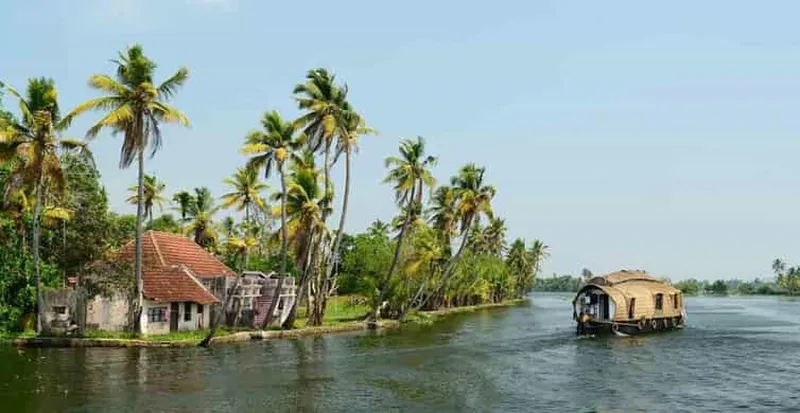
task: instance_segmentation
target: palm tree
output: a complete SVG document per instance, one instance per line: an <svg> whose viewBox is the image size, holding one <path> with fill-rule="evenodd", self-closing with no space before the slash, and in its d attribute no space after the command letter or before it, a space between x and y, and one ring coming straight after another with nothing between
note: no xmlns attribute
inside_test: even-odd
<svg viewBox="0 0 800 413"><path fill-rule="evenodd" d="M189 213L190 223L186 231L193 236L194 242L206 248L207 248L217 243L219 237L213 223L213 215L220 209L214 203L214 199L208 188L204 187L194 189L195 193L194 197L195 201L191 206Z"/></svg>
<svg viewBox="0 0 800 413"><path fill-rule="evenodd" d="M40 220L45 203L43 191L44 181L47 180L56 193L63 194L65 186L65 179L61 164L60 151L80 150L86 156L90 156L86 144L74 140L57 138L57 134L66 128L69 120L61 118L57 98L57 92L52 79L29 79L25 97L12 88L8 88L9 93L18 99L21 113L21 121L10 119L4 121L4 126L0 131L0 163L15 160L11 174L17 178L10 181L19 185L16 190L31 185L34 191L33 234L33 250L34 278L37 300L37 332L41 332L43 315L40 280Z"/></svg>
<svg viewBox="0 0 800 413"><path fill-rule="evenodd" d="M187 222L189 213L193 203L194 203L194 198L189 192L185 191L179 191L173 195L172 201L176 204L175 210L179 212L181 217L181 227L183 230L183 225Z"/></svg>
<svg viewBox="0 0 800 413"><path fill-rule="evenodd" d="M530 249L529 250L529 254L531 261L533 264L534 276L538 274L541 269L541 263L550 256L549 251L549 247L539 240L534 240Z"/></svg>
<svg viewBox="0 0 800 413"><path fill-rule="evenodd" d="M370 237L383 238L388 238L389 232L389 225L381 220L376 220L368 227L366 232Z"/></svg>
<svg viewBox="0 0 800 413"><path fill-rule="evenodd" d="M774 273L775 273L777 277L776 282L780 285L782 284L785 277L786 263L780 258L776 258L772 263L772 269Z"/></svg>
<svg viewBox="0 0 800 413"><path fill-rule="evenodd" d="M245 210L245 234L249 234L248 229L251 225L251 208L255 206L256 208L263 209L267 206L261 194L269 187L266 183L260 181L257 169L250 167L238 168L235 174L231 178L226 178L223 182L232 188L232 192L223 195L223 208L228 208L235 207L237 211ZM249 249L245 248L242 259L246 270L249 263Z"/></svg>
<svg viewBox="0 0 800 413"><path fill-rule="evenodd" d="M468 242L470 231L474 225L478 224L482 216L493 218L491 202L496 192L495 188L484 183L485 168L471 163L462 167L457 175L451 178L451 185L455 189L457 215L460 226L460 232L461 240L459 248L446 264L442 280L434 292L419 304L420 307L425 305L430 298L437 294L443 289L455 270L455 264Z"/></svg>
<svg viewBox="0 0 800 413"><path fill-rule="evenodd" d="M432 198L432 205L429 211L430 217L429 221L432 226L438 233L442 239L445 249L445 255L449 256L451 252L452 237L454 233L457 220L457 214L455 202L456 198L456 194L453 187L444 185L436 189Z"/></svg>
<svg viewBox="0 0 800 413"><path fill-rule="evenodd" d="M288 191L286 182L285 163L289 159L296 144L295 137L297 130L297 124L283 121L278 111L272 111L265 114L262 120L263 131L253 131L246 136L242 152L249 155L248 167L255 170L264 169L265 178L270 178L275 165L280 176L281 186L281 270L279 280L264 322L264 329L270 324L286 276L288 247L286 200L288 196Z"/></svg>
<svg viewBox="0 0 800 413"><path fill-rule="evenodd" d="M533 275L533 264L527 252L525 242L518 238L513 241L508 251L506 258L506 264L512 275L516 277L517 296L521 297L532 287Z"/></svg>
<svg viewBox="0 0 800 413"><path fill-rule="evenodd" d="M487 253L500 258L504 253L507 247L505 238L507 229L505 225L505 220L498 218L492 218L487 226L484 230L484 240Z"/></svg>
<svg viewBox="0 0 800 413"><path fill-rule="evenodd" d="M296 317L298 303L308 287L312 266L313 251L318 244L313 241L317 239L322 239L326 234L326 229L322 217L330 208L330 199L326 198L319 186L319 171L314 168L313 164L307 164L299 166L295 165L288 183L288 187L285 198L281 192L274 196L283 204L288 218L286 225L281 228L281 232L288 234L289 239L295 247L295 256L300 264L301 277L298 288L297 299L291 309L287 318L283 324L283 328L292 328Z"/></svg>
<svg viewBox="0 0 800 413"><path fill-rule="evenodd" d="M144 204L144 215L148 217L149 221L149 225L152 225L153 217L153 207L157 206L159 210L163 210L163 206L166 199L163 195L166 185L164 182L159 182L156 176L152 175L144 175L144 188L143 192ZM139 185L134 185L128 189L132 194L126 201L132 204L138 205L139 199Z"/></svg>
<svg viewBox="0 0 800 413"><path fill-rule="evenodd" d="M434 188L435 180L430 170L437 162L438 158L425 154L425 142L420 136L414 140L410 139L403 140L400 145L400 157L388 157L385 161L386 168L391 168L384 182L394 184L395 197L398 204L406 207L406 218L398 236L392 263L386 275L379 284L379 295L374 303L370 319L370 323L376 323L378 318L378 310L385 297L388 285L399 259L404 237L411 221L413 212L422 202L422 196L424 188Z"/></svg>
<svg viewBox="0 0 800 413"><path fill-rule="evenodd" d="M106 95L79 104L65 119L68 121L82 113L92 110L108 112L87 131L87 138L94 138L104 129L110 129L113 134L124 133L120 159L120 168L127 168L136 160L138 164L138 185L139 189L137 206L135 271L136 277L136 302L132 313L134 330L137 334L141 331L140 318L142 307L142 227L144 202L144 152L149 149L151 158L157 153L162 143L161 125L169 123L189 126L188 118L180 111L166 103L188 79L188 69L181 68L157 87L152 78L157 64L144 55L140 45L134 45L119 55L119 59L114 61L117 66L115 77L104 75L91 75L88 84Z"/></svg>

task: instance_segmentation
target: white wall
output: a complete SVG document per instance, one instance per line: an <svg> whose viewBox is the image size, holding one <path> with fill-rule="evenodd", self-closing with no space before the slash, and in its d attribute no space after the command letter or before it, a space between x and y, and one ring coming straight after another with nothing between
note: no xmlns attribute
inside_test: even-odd
<svg viewBox="0 0 800 413"><path fill-rule="evenodd" d="M151 335L166 334L170 332L169 321L173 314L170 314L170 303L159 303L145 299L143 303L141 318L142 333L145 335ZM148 321L148 309L155 307L165 307L167 311L167 321L150 323Z"/></svg>
<svg viewBox="0 0 800 413"><path fill-rule="evenodd" d="M92 327L105 331L124 331L128 323L128 302L122 295L115 295L112 297L104 297L99 295L87 301L86 322L87 328Z"/></svg>
<svg viewBox="0 0 800 413"><path fill-rule="evenodd" d="M193 303L189 303L191 318L189 321L185 321L185 303L180 303L178 329L179 331L192 330L206 329L209 327L210 317L210 306ZM201 306L204 310L202 314L198 314L198 310Z"/></svg>
<svg viewBox="0 0 800 413"><path fill-rule="evenodd" d="M149 300L144 300L143 304L142 319L142 332L146 335L151 335L166 334L170 333L170 320L174 317L178 317L178 330L183 331L205 329L209 328L210 318L210 305L202 305L203 309L202 320L197 311L200 304L190 303L191 317L191 321L184 321L184 314L185 307L183 302L179 303L177 315L171 312L172 303L159 303ZM164 307L167 309L167 318L165 322L149 323L147 314L149 308Z"/></svg>

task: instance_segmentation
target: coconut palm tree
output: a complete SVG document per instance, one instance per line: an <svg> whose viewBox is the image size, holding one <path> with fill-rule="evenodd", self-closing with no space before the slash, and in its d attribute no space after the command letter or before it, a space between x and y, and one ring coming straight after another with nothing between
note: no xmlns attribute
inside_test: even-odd
<svg viewBox="0 0 800 413"><path fill-rule="evenodd" d="M194 202L194 198L189 192L185 191L179 191L173 195L172 200L176 205L175 210L179 212L181 219L181 227L183 230L183 225L187 222L189 213L191 207Z"/></svg>
<svg viewBox="0 0 800 413"><path fill-rule="evenodd" d="M153 219L153 207L157 206L159 210L163 210L163 204L167 201L163 194L163 193L166 188L166 183L158 181L157 177L153 175L145 175L144 178L143 202L144 206L144 215L148 217L149 221L149 225L152 225ZM138 206L139 198L139 185L134 185L128 189L132 193L127 202Z"/></svg>
<svg viewBox="0 0 800 413"><path fill-rule="evenodd" d="M119 59L113 61L117 66L115 76L94 74L89 78L89 86L106 95L81 103L64 118L68 121L85 112L92 110L106 112L104 116L87 131L87 138L94 138L104 129L110 129L113 134L124 134L120 160L120 168L128 168L135 160L138 164L138 194L135 247L136 303L132 312L134 329L137 334L141 331L140 320L142 301L142 226L144 207L144 153L149 150L151 159L162 146L162 137L161 128L163 124L177 124L189 127L189 120L182 112L167 103L184 84L188 78L188 69L181 68L159 85L154 84L153 75L157 65L144 55L140 45L134 45L119 55Z"/></svg>
<svg viewBox="0 0 800 413"><path fill-rule="evenodd" d="M284 280L286 276L288 247L286 200L288 199L285 164L292 154L296 145L297 124L283 121L278 111L266 112L262 119L263 131L253 131L246 136L242 152L250 156L248 167L255 170L264 169L264 174L266 178L270 177L275 166L276 166L281 182L281 270L278 284L264 322L264 329L272 322L272 316L277 305Z"/></svg>
<svg viewBox="0 0 800 413"><path fill-rule="evenodd" d="M524 240L517 238L512 243L508 251L506 258L506 264L511 274L515 278L517 290L516 293L518 297L522 297L532 286L533 276L533 264L527 251Z"/></svg>
<svg viewBox="0 0 800 413"><path fill-rule="evenodd" d="M389 224L386 223L380 220L376 220L368 227L366 232L370 237L383 238L388 238L389 234Z"/></svg>
<svg viewBox="0 0 800 413"><path fill-rule="evenodd" d="M538 274L541 269L541 263L545 260L550 256L549 251L549 247L539 240L534 240L529 250L530 259L533 265L534 277Z"/></svg>
<svg viewBox="0 0 800 413"><path fill-rule="evenodd" d="M191 206L189 213L190 224L185 230L193 236L194 242L206 248L216 244L219 238L213 222L213 216L220 208L214 204L214 199L208 188L204 187L194 189L195 193L194 197L195 201Z"/></svg>
<svg viewBox="0 0 800 413"><path fill-rule="evenodd" d="M507 229L505 224L505 220L498 218L492 218L487 226L484 230L483 238L484 238L486 253L498 257L502 257L507 247L506 240L506 233Z"/></svg>
<svg viewBox="0 0 800 413"><path fill-rule="evenodd" d="M378 310L384 300L389 282L396 267L399 259L404 237L411 221L413 213L422 203L423 192L426 187L430 189L435 186L435 179L430 170L438 162L436 157L425 154L425 142L420 136L415 139L407 139L402 141L399 148L400 157L388 157L385 161L386 168L391 168L384 182L393 184L397 203L406 208L406 218L397 238L393 259L387 274L380 282L377 300L373 303L373 307L370 317L371 324L377 322L378 316Z"/></svg>
<svg viewBox="0 0 800 413"><path fill-rule="evenodd" d="M223 195L222 198L223 201L222 208L229 208L233 207L238 211L244 210L245 214L245 234L249 234L248 230L252 223L251 218L251 212L252 208L265 209L266 203L261 194L268 188L268 185L260 180L258 174L258 170L251 167L245 167L243 168L238 168L235 174L230 178L226 178L223 182L227 185L232 188L232 191ZM242 257L246 269L249 262L249 249L246 248Z"/></svg>
<svg viewBox="0 0 800 413"><path fill-rule="evenodd" d="M324 193L319 186L319 171L314 168L312 164L306 163L298 168L296 164L288 180L286 196L281 193L275 194L275 198L280 201L287 216L286 225L281 227L281 232L287 234L289 239L295 247L294 255L300 264L301 277L298 287L297 299L290 310L288 317L283 324L283 328L293 328L297 310L298 303L308 287L311 270L313 266L311 262L314 249L318 244L315 240L325 237L326 230L322 217L330 208L330 199L325 198Z"/></svg>
<svg viewBox="0 0 800 413"><path fill-rule="evenodd" d="M495 188L484 183L485 168L471 163L462 167L457 175L451 177L451 186L455 189L457 215L460 226L460 232L461 240L459 248L446 264L441 283L437 287L433 294L428 295L426 299L421 301L419 306L424 306L430 298L439 293L446 285L455 270L455 264L470 239L470 232L474 225L478 225L482 216L493 219L493 212L491 204L496 192Z"/></svg>
<svg viewBox="0 0 800 413"><path fill-rule="evenodd" d="M451 254L452 237L455 232L457 221L457 214L455 202L456 198L456 194L453 187L444 185L437 188L432 198L432 205L428 211L430 216L429 221L430 225L437 231L443 242L446 256Z"/></svg>
<svg viewBox="0 0 800 413"><path fill-rule="evenodd" d="M4 120L0 133L0 163L15 160L11 174L16 179L11 179L12 186L18 184L17 190L28 186L33 188L34 195L33 228L33 250L34 278L37 300L37 331L41 333L43 314L40 280L40 243L41 233L40 222L45 205L43 189L45 180L50 183L50 188L58 194L63 194L65 186L65 179L61 163L60 152L78 150L85 156L90 156L87 147L84 143L69 139L61 139L57 136L59 132L65 129L69 122L61 118L57 98L57 92L52 79L40 78L28 80L25 97L12 88L8 88L9 93L18 99L21 116L20 122L14 119Z"/></svg>

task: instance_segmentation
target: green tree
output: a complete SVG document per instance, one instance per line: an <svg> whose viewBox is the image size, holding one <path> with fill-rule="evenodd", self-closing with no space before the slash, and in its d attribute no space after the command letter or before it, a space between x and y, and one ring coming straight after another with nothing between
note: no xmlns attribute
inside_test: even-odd
<svg viewBox="0 0 800 413"><path fill-rule="evenodd" d="M234 176L225 179L224 183L230 187L232 191L223 195L222 198L223 201L222 208L229 208L233 207L238 211L244 210L245 214L245 242L247 237L247 229L252 225L251 216L251 211L254 207L262 210L266 207L266 203L261 194L268 188L266 183L260 181L257 169L252 167L247 167L243 168L238 168ZM243 253L244 268L247 268L249 261L249 248L244 248Z"/></svg>
<svg viewBox="0 0 800 413"><path fill-rule="evenodd" d="M60 157L61 151L80 150L82 154L88 158L88 148L81 142L69 139L60 139L57 134L66 128L68 121L61 118L57 98L57 92L52 79L40 78L29 80L25 97L12 88L8 88L9 93L18 99L21 116L21 122L7 119L3 121L5 127L0 130L0 163L15 160L11 173L15 178L5 184L7 188L32 186L34 194L33 233L33 257L34 279L37 301L37 333L42 331L43 310L41 300L40 242L41 234L40 222L45 205L45 195L42 191L47 181L51 190L62 196L66 183Z"/></svg>
<svg viewBox="0 0 800 413"><path fill-rule="evenodd" d="M506 258L506 264L510 273L516 280L517 296L521 297L533 287L533 283L535 276L532 257L528 254L524 240L518 238L513 241L508 251Z"/></svg>
<svg viewBox="0 0 800 413"><path fill-rule="evenodd" d="M242 152L250 156L247 167L257 170L264 169L265 178L270 178L274 167L277 167L277 171L280 177L281 187L280 207L281 225L281 252L282 258L280 272L281 276L274 294L264 322L264 329L271 323L273 314L278 302L281 289L286 276L288 247L287 208L288 192L285 166L286 162L291 156L296 145L295 136L297 132L297 125L290 122L285 122L277 111L266 112L262 120L263 131L253 131L246 136ZM302 295L303 281L301 280L299 287ZM296 312L293 308L292 313Z"/></svg>
<svg viewBox="0 0 800 413"><path fill-rule="evenodd" d="M381 220L376 220L370 224L370 225L367 229L367 234L372 237L384 238L388 239L389 235L389 225Z"/></svg>
<svg viewBox="0 0 800 413"><path fill-rule="evenodd" d="M195 202L191 206L189 213L190 222L187 231L192 235L194 242L206 248L209 248L217 243L219 238L213 222L213 217L219 209L214 203L214 199L207 187L194 188L195 193L194 198Z"/></svg>
<svg viewBox="0 0 800 413"><path fill-rule="evenodd" d="M378 311L387 293L387 288L400 257L404 237L412 219L412 212L422 204L423 192L425 188L434 188L435 180L430 170L437 162L437 158L425 154L425 142L420 136L415 139L407 139L402 141L399 149L401 157L388 157L385 162L387 168L391 168L384 182L393 184L396 200L398 205L407 207L405 220L397 238L394 255L387 273L379 283L379 291L377 299L373 303L373 308L370 318L370 322L376 322L378 318Z"/></svg>
<svg viewBox="0 0 800 413"><path fill-rule="evenodd" d="M144 215L148 217L150 227L153 223L153 207L157 206L159 210L163 210L163 204L167 201L163 194L166 188L166 183L158 181L157 177L153 175L145 175L144 178L143 200L144 210ZM134 185L128 189L132 194L126 201L137 206L139 202L139 185Z"/></svg>
<svg viewBox="0 0 800 413"><path fill-rule="evenodd" d="M181 228L183 228L183 225L188 222L188 217L193 204L195 201L193 196L189 192L185 191L180 191L173 194L172 200L176 205L174 209L180 214L180 218Z"/></svg>
<svg viewBox="0 0 800 413"><path fill-rule="evenodd" d="M682 291L684 295L695 295L699 294L702 290L700 283L695 279L689 279L683 280L678 282L673 285L677 288Z"/></svg>
<svg viewBox="0 0 800 413"><path fill-rule="evenodd" d="M140 319L142 308L142 235L144 204L144 153L149 149L151 158L157 153L162 143L161 124L177 124L189 127L188 117L167 103L182 86L188 78L189 70L183 67L156 87L153 78L156 64L144 55L140 45L134 45L119 55L119 59L113 62L117 65L115 77L104 75L91 75L88 85L106 95L85 102L77 106L65 119L69 120L87 111L94 110L106 112L104 116L87 131L87 138L95 138L102 129L110 129L113 134L124 133L120 162L120 168L127 168L136 160L138 164L138 193L135 249L136 301L132 313L134 330L137 334L141 332Z"/></svg>
<svg viewBox="0 0 800 413"><path fill-rule="evenodd" d="M181 222L175 218L172 214L163 214L150 222L147 229L158 231L171 233L176 234L183 234L183 230Z"/></svg>

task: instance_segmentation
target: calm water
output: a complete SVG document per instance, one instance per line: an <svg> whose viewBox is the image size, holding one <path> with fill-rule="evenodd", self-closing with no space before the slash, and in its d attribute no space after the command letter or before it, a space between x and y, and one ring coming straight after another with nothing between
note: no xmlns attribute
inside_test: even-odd
<svg viewBox="0 0 800 413"><path fill-rule="evenodd" d="M453 317L435 325L382 334L357 334L256 343L213 349L91 349L80 350L0 348L0 412L247 412L284 411L357 412L411 411L428 412L468 411L481 412L615 412L630 411L667 412L800 411L800 301L768 297L687 299L688 326L687 330L637 338L575 339L568 294L535 295L529 306Z"/></svg>

